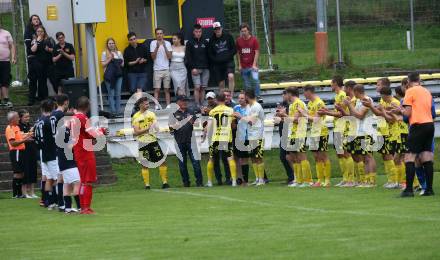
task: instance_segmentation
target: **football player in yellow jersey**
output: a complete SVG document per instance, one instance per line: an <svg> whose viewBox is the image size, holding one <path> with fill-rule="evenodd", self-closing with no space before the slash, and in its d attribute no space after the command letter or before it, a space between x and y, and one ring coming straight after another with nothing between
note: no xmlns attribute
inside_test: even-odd
<svg viewBox="0 0 440 260"><path fill-rule="evenodd" d="M346 132L346 121L341 120L338 125L338 119L343 116L341 112L336 108L338 107L342 109L348 113L348 109L344 102L346 98L346 93L341 89L344 85L342 76L334 76L331 83L332 91L335 92L335 100L334 102L335 106L335 110L322 109L318 111L318 115L327 115L335 117L334 124L333 133L333 137L334 146L337 152L337 156L339 160L340 169L343 177L341 182L336 185L337 187L344 186L348 183L353 180L354 176L354 163L351 155L347 152L346 145L344 145L344 141Z"/></svg>
<svg viewBox="0 0 440 260"><path fill-rule="evenodd" d="M386 111L400 106L400 102L392 96L392 91L390 86L382 85L379 89L381 97L379 106L374 106L372 102L364 102L364 105L370 108L373 113L377 116L383 117L386 120L380 120L378 123L378 129L384 140L384 144L378 152L381 154L384 162L384 169L387 176L387 182L383 187L390 189L394 189L398 188L397 170L395 166L394 159L395 148L398 140L400 139L400 132L399 125L394 116Z"/></svg>
<svg viewBox="0 0 440 260"><path fill-rule="evenodd" d="M314 184L313 182L310 164L307 159L305 146L307 131L307 109L305 104L299 97L299 92L297 88L289 87L287 90L287 94L290 100L291 104L289 107L288 119L292 121L291 134L289 137L290 143L289 159L293 164L295 178L295 182L289 185L289 187L308 187Z"/></svg>
<svg viewBox="0 0 440 260"><path fill-rule="evenodd" d="M357 143L355 142L357 125L349 124L347 128L347 135L348 139L346 147L347 152L350 154L354 162L354 176L349 176L349 181L343 187L353 187L358 185L361 183L365 183L365 166L363 160L356 155L356 147ZM344 90L349 98L353 106L356 106L357 99L354 93L354 89L356 82L351 80L344 83ZM345 116L350 116L350 113L346 113L344 109L338 106L335 107Z"/></svg>
<svg viewBox="0 0 440 260"><path fill-rule="evenodd" d="M309 125L308 129L309 129L307 140L308 140L309 150L312 152L315 159L317 180L313 185L313 187L331 187L331 168L330 161L327 154L329 134L325 120L325 116L318 115L317 111L325 107L325 103L320 97L315 94L315 88L309 85L304 88L304 96L309 101L307 105L307 112Z"/></svg>
<svg viewBox="0 0 440 260"><path fill-rule="evenodd" d="M232 182L232 186L237 186L237 173L235 161L233 157L232 128L231 124L234 118L233 108L229 107L225 105L225 96L223 93L219 93L216 97L217 102L217 106L209 112L209 120L204 129L203 139L205 139L209 130L211 136L209 150L209 160L207 166L207 173L208 181L206 185L208 187L213 187L212 183L214 174L214 157L218 157L220 150L224 151L226 154L231 173Z"/></svg>
<svg viewBox="0 0 440 260"><path fill-rule="evenodd" d="M356 128L356 137L353 143L352 155L354 159L358 162L363 162L364 168L365 176L362 181L364 181L356 187L364 187L366 188L375 187L376 183L376 163L372 154L370 146L371 144L371 138L369 134L365 128L365 124L370 117L374 116L370 109L362 104L367 100L372 101L370 97L366 96L364 86L357 84L353 89L356 99L356 104L353 106L352 99L348 98L346 99L345 103L348 107L351 115L358 119L358 124Z"/></svg>
<svg viewBox="0 0 440 260"><path fill-rule="evenodd" d="M150 179L149 168L156 168L159 163L159 172L163 183L162 188L165 189L169 188L167 172L167 167L164 154L159 144L155 133L159 130L157 124L156 116L152 111L148 111L149 105L149 101L147 97L142 97L137 102L140 110L132 116L132 124L134 131L134 135L139 145L139 160L143 166L141 172L145 185L145 189L150 189Z"/></svg>
<svg viewBox="0 0 440 260"><path fill-rule="evenodd" d="M406 178L404 156L408 151L407 145L407 141L409 130L408 123L404 122L403 118L401 114L394 114L397 118L399 124L400 132L400 141L398 141L396 148L396 152L394 158L395 165L397 170L397 179L401 188L405 188L406 184ZM404 78L402 81L402 87L397 87L395 90L395 96L401 103L405 95L404 88L408 83L408 79Z"/></svg>

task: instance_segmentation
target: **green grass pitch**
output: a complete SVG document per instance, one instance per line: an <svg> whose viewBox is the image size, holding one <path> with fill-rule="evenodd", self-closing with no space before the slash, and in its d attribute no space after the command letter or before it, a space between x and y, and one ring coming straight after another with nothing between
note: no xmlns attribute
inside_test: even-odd
<svg viewBox="0 0 440 260"><path fill-rule="evenodd" d="M181 188L175 156L168 158L170 182L173 188L167 191L156 189L149 191L143 190L138 166L133 163L114 163L114 169L120 178L117 185L96 189L93 206L98 214L92 216L66 215L56 212L50 212L38 206L35 200L9 200L9 194L0 194L0 259L228 259L324 259L373 259L435 259L439 257L438 244L440 237L440 197L401 199L396 198L399 192L395 190L386 190L380 187L374 189L346 188L312 189L287 188L284 184L284 174L277 156L277 149L266 153L267 168L272 182L264 187L247 187ZM159 175L153 170L151 175L153 188L159 188ZM338 177L336 160L332 157L333 174ZM379 176L379 185L385 181L385 176ZM435 188L439 186L440 182L437 177Z"/></svg>

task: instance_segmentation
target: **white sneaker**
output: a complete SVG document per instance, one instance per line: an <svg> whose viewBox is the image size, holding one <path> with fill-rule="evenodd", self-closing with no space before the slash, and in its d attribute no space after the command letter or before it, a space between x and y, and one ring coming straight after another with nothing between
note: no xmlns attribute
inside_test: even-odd
<svg viewBox="0 0 440 260"><path fill-rule="evenodd" d="M155 110L160 110L161 109L159 105L155 105Z"/></svg>
<svg viewBox="0 0 440 260"><path fill-rule="evenodd" d="M303 188L310 187L311 186L310 183L305 182L305 183L302 184L298 187Z"/></svg>
<svg viewBox="0 0 440 260"><path fill-rule="evenodd" d="M55 209L57 205L56 204L52 204L50 205L46 208L50 211Z"/></svg>
<svg viewBox="0 0 440 260"><path fill-rule="evenodd" d="M265 185L265 184L264 180L260 181L257 181L259 182L255 185L257 186L261 186Z"/></svg>
<svg viewBox="0 0 440 260"><path fill-rule="evenodd" d="M232 180L232 186L235 187L237 186L237 181L236 180Z"/></svg>
<svg viewBox="0 0 440 260"><path fill-rule="evenodd" d="M257 179L249 185L254 186L258 184L259 183L259 179L257 177Z"/></svg>
<svg viewBox="0 0 440 260"><path fill-rule="evenodd" d="M288 187L299 187L299 184L296 182L294 182L290 184L289 183Z"/></svg>
<svg viewBox="0 0 440 260"><path fill-rule="evenodd" d="M213 187L213 185L211 181L208 181L206 185L204 186L209 187Z"/></svg>
<svg viewBox="0 0 440 260"><path fill-rule="evenodd" d="M40 198L36 195L34 194L30 196L34 199L36 199Z"/></svg>
<svg viewBox="0 0 440 260"><path fill-rule="evenodd" d="M399 184L397 183L392 183L389 185L389 189L398 189L399 188Z"/></svg>
<svg viewBox="0 0 440 260"><path fill-rule="evenodd" d="M71 208L70 211L73 213L78 213L79 211L79 210L75 208Z"/></svg>
<svg viewBox="0 0 440 260"><path fill-rule="evenodd" d="M343 181L339 182L339 183L334 186L336 187L340 187L346 184L346 182L344 181Z"/></svg>
<svg viewBox="0 0 440 260"><path fill-rule="evenodd" d="M32 199L34 198L30 195L25 195L25 198L28 199Z"/></svg>

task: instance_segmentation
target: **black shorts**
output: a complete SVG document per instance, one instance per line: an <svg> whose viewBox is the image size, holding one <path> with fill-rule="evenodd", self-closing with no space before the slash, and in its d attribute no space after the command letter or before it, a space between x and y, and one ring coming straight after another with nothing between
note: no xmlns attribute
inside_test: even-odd
<svg viewBox="0 0 440 260"><path fill-rule="evenodd" d="M251 158L258 159L262 159L264 155L264 144L263 139L258 139L260 140L254 140L250 141L251 150L250 153L249 152Z"/></svg>
<svg viewBox="0 0 440 260"><path fill-rule="evenodd" d="M55 78L57 86L61 86L61 82L62 80L66 80L75 76L74 74L74 70L73 69L69 70L59 70L55 69Z"/></svg>
<svg viewBox="0 0 440 260"><path fill-rule="evenodd" d="M348 144L347 150L353 155L364 155L371 154L371 148L372 140L371 136L357 136L353 141ZM364 141L364 146L363 144Z"/></svg>
<svg viewBox="0 0 440 260"><path fill-rule="evenodd" d="M238 149L236 144L234 144L233 147L233 151L236 156L241 159L249 158L250 156L250 152L247 148L246 150ZM249 140L245 140L244 142L244 146L248 146L249 144Z"/></svg>
<svg viewBox="0 0 440 260"><path fill-rule="evenodd" d="M410 153L417 154L423 152L432 152L432 146L434 135L434 123L426 123L424 124L415 124L410 126L407 145L408 145L408 149Z"/></svg>
<svg viewBox="0 0 440 260"><path fill-rule="evenodd" d="M216 81L219 82L224 81L228 76L228 74L233 73L235 73L235 65L234 61L231 61L231 62L220 64L215 64L213 67L213 71Z"/></svg>
<svg viewBox="0 0 440 260"><path fill-rule="evenodd" d="M306 145L305 147L306 142L305 138L293 138L295 139L290 139L290 145L294 147L290 147L288 153L305 153L306 151Z"/></svg>
<svg viewBox="0 0 440 260"><path fill-rule="evenodd" d="M214 141L209 147L209 154L210 158L218 157L221 151L222 152L223 152L227 158L234 156L233 155L233 146L232 142L224 142Z"/></svg>
<svg viewBox="0 0 440 260"><path fill-rule="evenodd" d="M396 153L399 154L404 154L408 152L407 142L408 136L408 134L401 134L401 139L400 143L397 143L396 148Z"/></svg>
<svg viewBox="0 0 440 260"><path fill-rule="evenodd" d="M395 147L396 145L394 141L391 141L389 136L383 136L384 140L384 142L382 146L378 151L378 153L383 154L381 155L394 154L395 152Z"/></svg>
<svg viewBox="0 0 440 260"><path fill-rule="evenodd" d="M318 152L323 152L328 151L328 144L329 136L327 135L328 136L310 137L308 139L309 150L312 151Z"/></svg>
<svg viewBox="0 0 440 260"><path fill-rule="evenodd" d="M14 174L19 173L24 173L24 150L10 150L9 155L12 167L12 170Z"/></svg>
<svg viewBox="0 0 440 260"><path fill-rule="evenodd" d="M9 87L12 78L11 73L11 63L8 61L0 61L0 86L3 87Z"/></svg>
<svg viewBox="0 0 440 260"><path fill-rule="evenodd" d="M150 144L139 143L139 151L141 158L150 162L155 163L160 162L165 157L163 152L158 142L156 141L157 142L148 143Z"/></svg>

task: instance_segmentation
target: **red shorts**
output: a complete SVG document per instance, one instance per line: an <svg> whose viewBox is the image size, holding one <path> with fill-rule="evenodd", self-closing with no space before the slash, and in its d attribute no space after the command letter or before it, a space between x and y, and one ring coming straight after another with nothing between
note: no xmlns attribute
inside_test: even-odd
<svg viewBox="0 0 440 260"><path fill-rule="evenodd" d="M92 159L84 160L80 160L76 161L80 176L81 182L82 183L93 183L97 181L96 163L96 159L94 158Z"/></svg>

